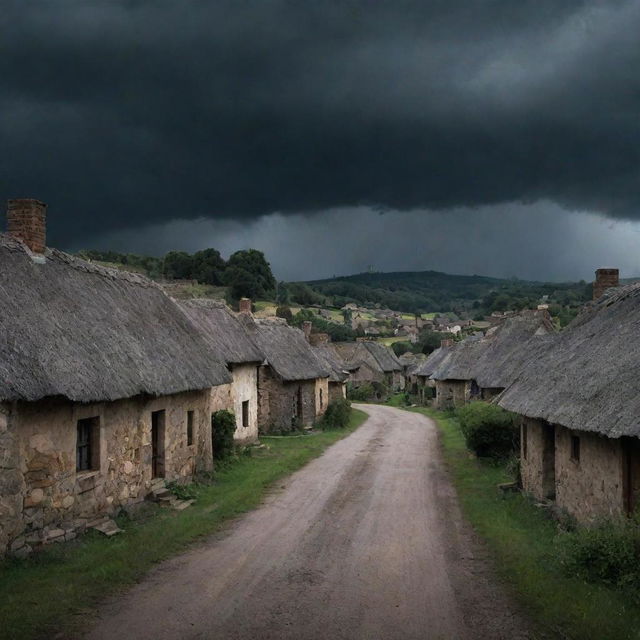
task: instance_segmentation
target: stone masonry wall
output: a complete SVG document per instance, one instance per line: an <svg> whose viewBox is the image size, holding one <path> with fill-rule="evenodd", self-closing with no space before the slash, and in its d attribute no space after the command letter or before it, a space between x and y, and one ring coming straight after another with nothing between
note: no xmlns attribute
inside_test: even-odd
<svg viewBox="0 0 640 640"><path fill-rule="evenodd" d="M523 487L527 493L540 500L554 497L555 490L555 464L553 427L542 420L523 418L521 424L521 472Z"/></svg>
<svg viewBox="0 0 640 640"><path fill-rule="evenodd" d="M325 412L329 402L329 378L319 378L315 380L315 397L314 401L315 405L315 418L321 417Z"/></svg>
<svg viewBox="0 0 640 640"><path fill-rule="evenodd" d="M288 382L283 382L275 375L270 367L266 365L259 368L258 375L258 391L259 403L258 424L260 433L268 433L291 430L298 424L303 427L308 427L313 425L316 415L316 385L315 380ZM298 415L299 396L301 401L302 415Z"/></svg>
<svg viewBox="0 0 640 640"><path fill-rule="evenodd" d="M246 443L255 442L258 437L258 366L255 364L246 364L244 365L234 365L232 369L233 381L233 385L232 394L237 427L233 438L240 443ZM249 402L249 419L247 428L242 426L242 404L245 400Z"/></svg>
<svg viewBox="0 0 640 640"><path fill-rule="evenodd" d="M346 383L329 381L328 386L329 399L329 403L333 402L337 400L346 398Z"/></svg>
<svg viewBox="0 0 640 640"><path fill-rule="evenodd" d="M452 380L436 381L436 382L436 394L435 407L440 410L456 408L463 406L469 402L470 390L470 383L466 381Z"/></svg>
<svg viewBox="0 0 640 640"><path fill-rule="evenodd" d="M556 501L559 506L565 509L580 522L588 522L598 517L617 516L624 514L623 483L623 454L620 441L585 432L574 432L562 427L556 427L556 448L555 465L556 487ZM571 460L571 435L578 436L580 443L580 461Z"/></svg>
<svg viewBox="0 0 640 640"><path fill-rule="evenodd" d="M120 508L140 502L149 493L152 477L151 411L165 410L164 460L166 481L189 481L197 470L211 468L210 412L217 401L221 408L230 408L228 391L214 402L209 390L149 399L143 396L109 403L83 404L51 399L33 403L14 403L8 418L5 410L0 415L0 455L12 459L0 465L0 509L7 513L18 510L18 516L1 517L0 554L8 539L12 539L12 551L23 553L38 545L72 538L90 521L98 516L115 514ZM92 470L76 471L77 420L98 417L99 425L94 446L97 451ZM194 411L193 444L187 445L187 411ZM15 499L15 489L19 489L19 499Z"/></svg>

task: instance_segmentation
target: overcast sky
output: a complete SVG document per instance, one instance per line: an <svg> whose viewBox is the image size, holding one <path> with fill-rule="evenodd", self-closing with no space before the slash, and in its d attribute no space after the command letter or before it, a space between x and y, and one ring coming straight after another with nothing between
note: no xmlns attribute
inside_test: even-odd
<svg viewBox="0 0 640 640"><path fill-rule="evenodd" d="M640 275L640 25L638 0L387 0L0 0L0 198L35 196L49 203L49 244L68 249L91 247L159 254L173 248L193 250L213 245L225 254L249 246L264 249L280 279L323 277L368 269L426 269L555 280L589 278L597 266L619 266L625 275Z"/></svg>

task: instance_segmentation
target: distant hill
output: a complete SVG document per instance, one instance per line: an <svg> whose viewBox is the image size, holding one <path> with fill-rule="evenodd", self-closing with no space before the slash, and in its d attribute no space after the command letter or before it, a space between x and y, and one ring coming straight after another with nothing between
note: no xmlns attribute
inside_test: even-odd
<svg viewBox="0 0 640 640"><path fill-rule="evenodd" d="M552 283L497 278L475 275L471 276L453 275L435 271L365 273L328 279L311 281L304 283L317 294L322 295L336 307L351 302L369 306L375 304L401 311L426 313L434 311L484 313L529 307L533 307L542 302L562 307L576 308L591 298L591 285L584 282Z"/></svg>

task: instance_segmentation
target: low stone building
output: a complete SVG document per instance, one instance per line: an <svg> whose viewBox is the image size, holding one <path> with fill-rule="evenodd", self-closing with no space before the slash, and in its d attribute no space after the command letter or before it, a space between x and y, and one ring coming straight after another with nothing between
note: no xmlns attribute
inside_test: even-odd
<svg viewBox="0 0 640 640"><path fill-rule="evenodd" d="M100 267L45 246L45 205L35 200L9 201L8 234L0 234L0 462L0 550L23 554L36 545L72 538L92 520L143 500L155 479L189 480L196 471L212 468L210 413L218 408L230 408L225 388L232 378L207 341L202 338L179 306L151 281L135 274Z"/></svg>
<svg viewBox="0 0 640 640"><path fill-rule="evenodd" d="M256 441L258 437L258 370L264 359L264 355L250 338L243 324L224 303L206 299L196 299L183 302L182 306L185 312L230 370L232 377L232 382L228 390L236 419L236 430L234 436L236 442L244 444ZM251 313L251 301L243 298L240 302L240 313ZM217 387L213 392L220 393Z"/></svg>
<svg viewBox="0 0 640 640"><path fill-rule="evenodd" d="M265 361L258 371L258 425L261 433L271 433L311 427L317 419L323 415L328 404L330 370L318 357L301 330L290 326L282 318L257 319L244 312L240 317L251 339L265 357ZM311 331L309 322L306 331Z"/></svg>
<svg viewBox="0 0 640 640"><path fill-rule="evenodd" d="M440 347L435 350L425 359L410 366L407 371L407 384L411 384L411 393L417 395L421 404L426 404L435 400L436 390L436 383L432 376L440 365L443 360L447 357L449 351L453 346L453 340L442 340Z"/></svg>
<svg viewBox="0 0 640 640"><path fill-rule="evenodd" d="M329 402L346 398L346 383L350 373L347 369L345 364L336 351L332 347L329 334L323 333L312 333L309 337L309 341L318 357L326 366L330 372L328 383L328 394Z"/></svg>
<svg viewBox="0 0 640 640"><path fill-rule="evenodd" d="M380 383L384 385L391 391L395 392L404 390L405 382L402 365L392 350L381 343L371 340L359 340L355 342L334 343L334 347L339 355L348 367L356 367L350 376L349 383L356 387L366 383Z"/></svg>
<svg viewBox="0 0 640 640"><path fill-rule="evenodd" d="M521 466L524 490L539 499L550 499L583 523L603 516L617 516L635 511L640 501L640 427L638 421L640 406L637 391L637 382L640 371L637 355L640 318L640 284L634 284L606 291L587 307L564 331L541 342L532 350L528 363L498 398L499 405L521 416Z"/></svg>

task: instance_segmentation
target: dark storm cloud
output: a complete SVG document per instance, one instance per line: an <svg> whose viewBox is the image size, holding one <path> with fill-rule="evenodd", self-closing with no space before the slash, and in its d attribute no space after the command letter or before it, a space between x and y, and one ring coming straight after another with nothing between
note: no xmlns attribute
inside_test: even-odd
<svg viewBox="0 0 640 640"><path fill-rule="evenodd" d="M402 210L424 207L435 209L548 199L570 209L592 210L619 217L640 217L640 44L640 3L534 0L418 1L278 1L272 0L199 2L90 0L46 1L0 0L0 196L32 195L50 202L53 240L63 245L107 231L195 217L255 218L273 211L300 213L367 203Z"/></svg>

